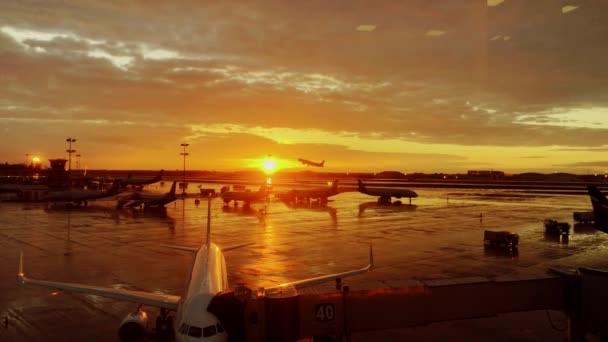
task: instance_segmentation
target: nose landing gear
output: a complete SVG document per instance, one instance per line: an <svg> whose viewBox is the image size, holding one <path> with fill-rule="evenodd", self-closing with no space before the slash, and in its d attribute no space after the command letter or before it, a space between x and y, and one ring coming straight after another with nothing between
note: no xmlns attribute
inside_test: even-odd
<svg viewBox="0 0 608 342"><path fill-rule="evenodd" d="M155 331L160 341L174 341L173 316L169 316L169 310L161 308L159 316L156 318L156 322Z"/></svg>

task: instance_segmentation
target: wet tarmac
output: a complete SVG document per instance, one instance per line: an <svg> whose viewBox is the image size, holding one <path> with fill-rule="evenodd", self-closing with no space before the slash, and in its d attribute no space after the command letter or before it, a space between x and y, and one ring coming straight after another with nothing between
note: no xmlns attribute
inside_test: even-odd
<svg viewBox="0 0 608 342"><path fill-rule="evenodd" d="M543 220L548 217L572 223L572 212L591 210L588 196L533 194L501 190L461 189L416 189L419 195L411 205L378 205L374 198L355 192L346 192L332 197L327 205L311 204L286 205L282 202L255 203L248 207L226 207L220 199L212 201L212 238L220 247L255 241L253 246L227 252L226 259L230 284L242 283L251 288L274 285L284 281L312 277L361 267L367 264L368 245L373 244L375 268L371 273L347 279L346 283L354 289L392 286L402 280L531 274L544 274L548 267L574 268L579 266L608 269L607 234L585 226L574 226L568 239L557 239L544 235ZM115 201L96 200L86 208L65 209L61 206L49 209L42 203L0 203L0 253L3 261L0 270L0 318L8 317L8 326L0 325L0 341L116 341L119 323L136 305L120 301L29 286L19 286L17 280L19 252L23 250L26 276L34 278L149 291L158 291L181 295L191 260L191 254L159 246L167 244L197 247L204 241L207 209L205 199L197 206L191 196L168 205L165 211L114 210ZM353 336L353 341L378 340L437 341L454 337L470 341L504 340L510 341L563 340L565 333L552 329L546 311L503 315L491 318L436 324L425 327L366 333ZM521 236L517 253L485 248L482 241L484 229L513 231ZM559 328L565 326L564 315L551 311L552 321ZM157 309L148 308L152 318L156 316ZM203 184L203 188L218 188L212 184Z"/></svg>

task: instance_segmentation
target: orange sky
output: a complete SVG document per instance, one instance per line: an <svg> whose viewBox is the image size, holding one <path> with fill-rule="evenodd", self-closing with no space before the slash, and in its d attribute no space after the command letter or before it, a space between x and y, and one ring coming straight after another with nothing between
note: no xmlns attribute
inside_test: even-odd
<svg viewBox="0 0 608 342"><path fill-rule="evenodd" d="M0 162L22 163L27 155L48 158L67 157L67 136L78 139L72 147L81 155L81 165L90 169L182 169L181 143L189 143L187 168L205 170L237 170L254 166L269 154L280 161L278 167L305 169L296 159L326 160L324 171L464 172L471 169L491 169L512 172L604 172L608 167L608 44L608 3L602 1L506 0L433 2L425 0L408 1L342 2L310 1L303 2L253 1L237 4L195 1L174 3L154 2L127 5L90 1L67 4L58 0L32 4L25 2L0 2Z"/></svg>

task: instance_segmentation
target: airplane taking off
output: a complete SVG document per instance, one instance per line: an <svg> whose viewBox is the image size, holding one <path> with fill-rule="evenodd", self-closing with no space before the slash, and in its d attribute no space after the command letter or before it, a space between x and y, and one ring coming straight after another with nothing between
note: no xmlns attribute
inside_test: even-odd
<svg viewBox="0 0 608 342"><path fill-rule="evenodd" d="M165 170L161 169L158 174L158 175L152 178L132 178L130 173L127 178L123 178L119 180L122 186L129 186L129 185L133 186L142 187L145 185L152 184L162 180L162 176L164 171Z"/></svg>
<svg viewBox="0 0 608 342"><path fill-rule="evenodd" d="M309 202L312 200L316 200L322 203L327 203L329 197L333 196L339 193L338 188L338 180L334 180L330 188L324 187L325 188L305 189L293 189L288 191L281 196L283 199L289 202L299 202L304 201Z"/></svg>
<svg viewBox="0 0 608 342"><path fill-rule="evenodd" d="M591 201L595 218L595 222L601 225L608 226L608 200L605 196L596 186L592 185L588 185L588 191Z"/></svg>
<svg viewBox="0 0 608 342"><path fill-rule="evenodd" d="M141 305L148 305L160 308L161 312L156 321L156 333L173 332L176 341L200 341L202 337L206 341L228 341L228 333L233 339L241 333L238 326L228 320L238 320L238 316L228 309L226 315L212 313L212 308L223 306L225 310L230 304L227 275L225 260L223 252L252 244L249 243L222 248L211 242L210 233L211 201L209 198L207 225L207 242L198 249L184 246L164 245L166 247L195 253L193 265L187 277L187 285L183 296L178 296L151 292L127 290L96 286L32 279L25 276L23 266L23 252L20 256L18 279L21 284L30 284L45 287L78 292L127 301L139 304L137 309L125 317L119 326L119 336L122 341L140 341L144 335L148 319L147 313L143 311ZM267 288L270 292L316 285L335 280L368 272L373 268L373 259L372 248L370 244L369 264L364 268L286 283ZM169 311L176 311L175 325L172 316L168 315Z"/></svg>
<svg viewBox="0 0 608 342"><path fill-rule="evenodd" d="M418 197L417 193L413 191L404 189L394 188L380 188L376 187L372 188L368 188L359 178L358 183L358 191L365 194L372 196L379 196L378 202L382 203L391 204L391 198L394 197L401 199L401 198L406 197L410 199L410 205L411 203L411 198L415 198Z"/></svg>
<svg viewBox="0 0 608 342"><path fill-rule="evenodd" d="M232 201L234 201L234 205L237 206L239 201L243 202L245 205L249 205L252 202L261 201L265 201L267 198L267 185L262 185L258 191L251 191L247 190L239 191L231 191L227 189L227 187L222 188L220 195L225 204L228 205Z"/></svg>
<svg viewBox="0 0 608 342"><path fill-rule="evenodd" d="M117 208L130 207L135 207L143 205L144 209L154 207L161 207L176 200L177 196L175 195L176 187L176 181L174 181L171 188L169 192L164 194L160 194L141 192L135 192L123 198L119 199L117 204Z"/></svg>
<svg viewBox="0 0 608 342"><path fill-rule="evenodd" d="M111 188L107 190L80 190L74 189L55 191L50 192L46 195L40 198L39 201L56 203L59 202L66 202L69 204L73 203L79 206L82 205L87 206L89 201L109 197L118 194L120 191L119 183L115 181Z"/></svg>
<svg viewBox="0 0 608 342"><path fill-rule="evenodd" d="M325 160L319 163L313 162L312 161L300 158L298 158L298 161L302 163L304 165L306 165L318 167L323 167L324 165Z"/></svg>

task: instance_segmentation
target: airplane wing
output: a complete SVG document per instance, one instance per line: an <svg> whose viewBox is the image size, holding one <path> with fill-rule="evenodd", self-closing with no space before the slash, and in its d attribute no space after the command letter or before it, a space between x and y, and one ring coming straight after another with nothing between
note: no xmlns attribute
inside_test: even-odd
<svg viewBox="0 0 608 342"><path fill-rule="evenodd" d="M118 289L80 284L49 281L33 279L25 277L23 270L23 254L20 255L20 264L18 277L21 284L30 284L45 287L71 291L111 298L157 307L176 310L181 296L165 294L160 294L149 292Z"/></svg>
<svg viewBox="0 0 608 342"><path fill-rule="evenodd" d="M236 249L247 246L252 245L256 242L249 242L251 243L247 243L236 245L230 246L221 248L222 252Z"/></svg>
<svg viewBox="0 0 608 342"><path fill-rule="evenodd" d="M268 291L279 290L283 288L290 287L300 288L304 287L317 285L331 281L332 281L338 278L344 278L368 272L373 268L373 256L372 247L370 244L369 255L369 263L366 267L359 269L338 273L322 276L300 280L269 287L265 287L265 290Z"/></svg>
<svg viewBox="0 0 608 342"><path fill-rule="evenodd" d="M161 246L174 249L182 250L196 253L200 249L196 248L189 247L183 246L171 245L165 244L161 244Z"/></svg>
<svg viewBox="0 0 608 342"><path fill-rule="evenodd" d="M192 248L190 247L173 245L161 244L161 246L175 249L187 251L196 253L199 249L197 248ZM252 245L256 242L249 242L251 243L247 243L221 248L222 252L227 251L251 245Z"/></svg>

